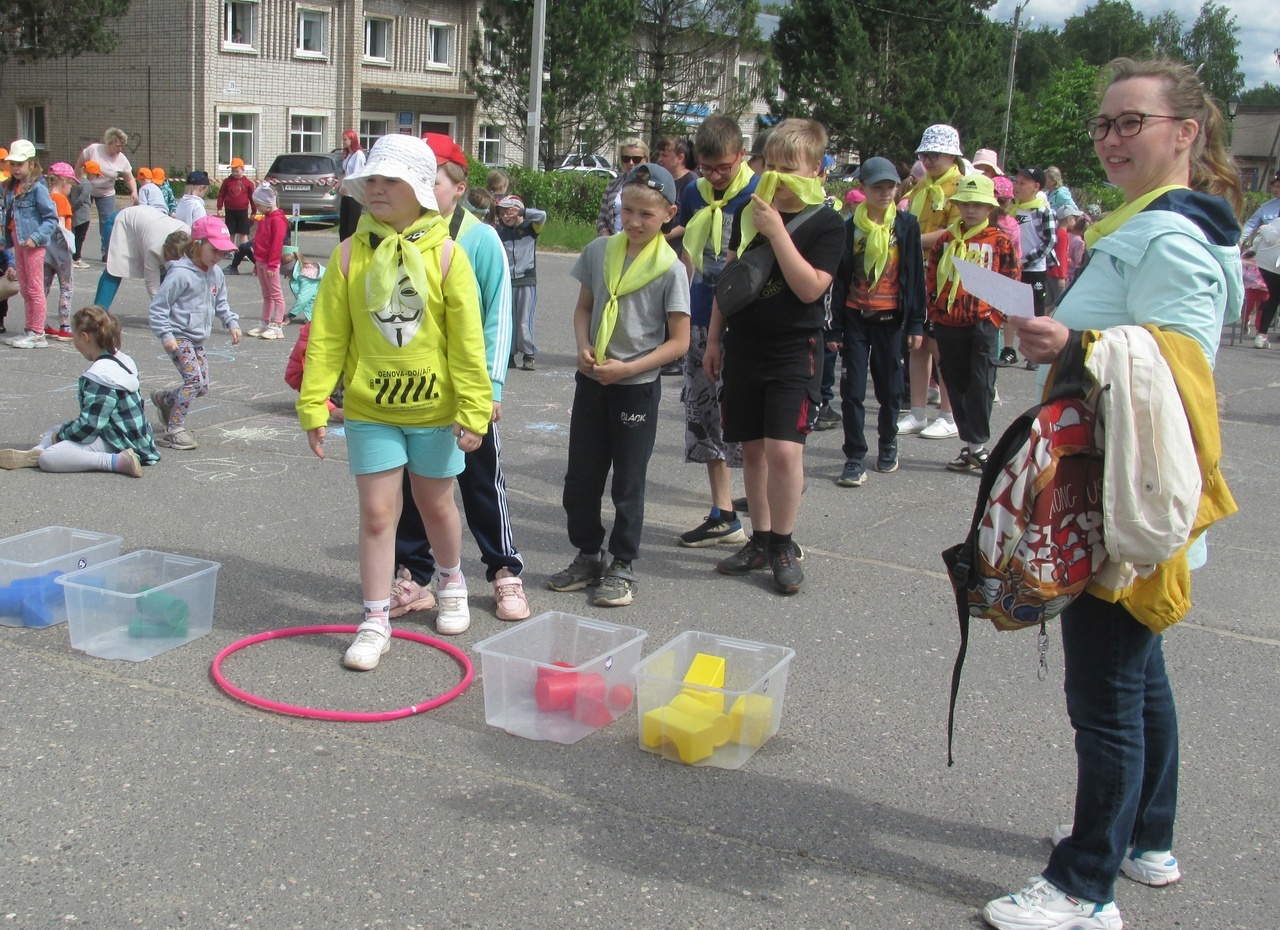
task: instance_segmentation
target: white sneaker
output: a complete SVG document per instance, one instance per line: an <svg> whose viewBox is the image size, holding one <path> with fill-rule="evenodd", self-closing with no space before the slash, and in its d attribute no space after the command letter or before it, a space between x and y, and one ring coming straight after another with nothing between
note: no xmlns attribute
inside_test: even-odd
<svg viewBox="0 0 1280 930"><path fill-rule="evenodd" d="M1171 850L1157 851L1147 851L1136 855L1133 848L1129 846L1120 867L1121 873L1133 880L1151 887L1163 887L1178 882L1182 878L1178 863ZM1052 840L1055 846L1070 836L1073 831L1073 823L1056 825L1052 834Z"/></svg>
<svg viewBox="0 0 1280 930"><path fill-rule="evenodd" d="M255 326L249 330L246 335L252 337L261 337L268 327L269 324L260 324L262 325Z"/></svg>
<svg viewBox="0 0 1280 930"><path fill-rule="evenodd" d="M26 331L20 336L16 336L8 340L7 343L11 347L23 349L44 348L48 348L48 341L43 333L37 333L30 331Z"/></svg>
<svg viewBox="0 0 1280 930"><path fill-rule="evenodd" d="M1073 898L1045 879L1039 878L1022 891L1004 896L988 903L983 911L983 919L998 930L1123 930L1123 920L1114 902L1096 903Z"/></svg>
<svg viewBox="0 0 1280 930"><path fill-rule="evenodd" d="M913 413L908 412L900 417L897 424L897 431L899 435L913 434L922 432L928 425L928 418L927 417L917 419Z"/></svg>
<svg viewBox="0 0 1280 930"><path fill-rule="evenodd" d="M459 572L450 583L442 585L438 583L437 596L439 607L436 623L437 632L443 635L455 635L463 633L470 627L470 617L465 578Z"/></svg>
<svg viewBox="0 0 1280 930"><path fill-rule="evenodd" d="M1259 334L1255 336L1253 343L1254 347L1258 349L1266 349L1269 345L1269 338L1264 334L1259 333Z"/></svg>
<svg viewBox="0 0 1280 930"><path fill-rule="evenodd" d="M940 416L920 432L920 437L928 439L950 439L958 436L958 429L954 422Z"/></svg>
<svg viewBox="0 0 1280 930"><path fill-rule="evenodd" d="M381 657L388 652L391 638L390 626L377 619L369 619L359 625L355 639L344 655L344 665L349 668L364 671L376 669Z"/></svg>
<svg viewBox="0 0 1280 930"><path fill-rule="evenodd" d="M267 340L276 340L283 339L283 333L281 324L269 324L260 334L260 338Z"/></svg>

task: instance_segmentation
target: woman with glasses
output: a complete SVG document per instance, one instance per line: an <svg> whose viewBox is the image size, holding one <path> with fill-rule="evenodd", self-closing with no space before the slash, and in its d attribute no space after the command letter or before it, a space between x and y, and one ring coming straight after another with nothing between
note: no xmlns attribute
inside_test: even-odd
<svg viewBox="0 0 1280 930"><path fill-rule="evenodd" d="M634 168L649 161L649 146L639 138L627 138L620 143L616 168L617 175L606 188L597 223L597 235L604 237L611 236L621 231L621 209L620 198L627 174Z"/></svg>
<svg viewBox="0 0 1280 930"><path fill-rule="evenodd" d="M1113 897L1118 874L1155 888L1178 881L1182 874L1172 851L1178 780L1177 717L1162 650L1162 630L1182 617L1190 603L1189 572L1207 559L1202 525L1235 509L1217 467L1220 447L1214 403L1212 367L1223 324L1238 319L1243 294L1235 207L1241 202L1239 179L1226 152L1223 116L1192 68L1182 62L1114 60L1097 115L1084 125L1109 180L1122 190L1126 203L1085 234L1090 249L1083 269L1053 316L1018 321L1021 353L1036 363L1054 363L1082 344L1084 332L1119 326L1150 326L1180 390L1199 391L1208 404L1186 404L1203 482L1196 527L1189 544L1129 589L1108 592L1101 582L1120 565L1106 561L1088 590L1062 614L1064 689L1078 760L1074 821L1053 830L1054 849L1040 878L1022 891L988 902L982 916L995 928L1118 930L1124 925ZM1130 451L1113 445L1105 451L1109 458Z"/></svg>

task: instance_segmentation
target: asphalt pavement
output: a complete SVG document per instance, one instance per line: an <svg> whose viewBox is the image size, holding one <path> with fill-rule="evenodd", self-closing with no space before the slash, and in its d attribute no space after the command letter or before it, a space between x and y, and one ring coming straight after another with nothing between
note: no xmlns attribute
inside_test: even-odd
<svg viewBox="0 0 1280 930"><path fill-rule="evenodd" d="M211 391L187 421L201 444L194 452L169 451L141 478L0 471L0 538L55 524L122 534L126 551L155 548L221 562L212 634L142 663L100 660L69 649L67 629L0 628L0 927L279 928L976 928L984 901L1022 886L1045 865L1053 825L1070 821L1076 760L1062 698L1061 646L1051 630L1046 681L1037 680L1036 635L975 626L957 712L955 767L946 767L946 704L958 630L939 552L965 534L978 481L945 470L959 443L903 438L900 471L842 490L839 430L811 436L797 537L806 551L804 588L793 598L773 594L766 574L726 579L711 569L731 549L680 549L674 537L703 520L708 504L704 469L684 463L679 379L664 378L659 434L650 469L638 602L625 609L594 608L585 593L553 594L544 581L572 558L561 503L573 380L571 255L539 255L538 370L509 372L500 427L513 516L534 614L556 609L647 629L646 654L690 628L795 648L781 731L738 771L680 766L639 749L635 712L571 746L525 740L486 725L480 675L465 695L439 709L388 724L327 723L271 714L232 700L210 680L210 661L223 646L264 629L358 621L357 506L340 429L331 430L325 462L311 456L282 373L298 329L279 342L210 338ZM1116 898L1129 928L1264 928L1274 925L1280 897L1270 865L1280 827L1280 755L1276 719L1280 581L1273 571L1280 353L1224 343L1217 363L1226 476L1242 511L1210 534L1210 564L1195 576L1195 609L1167 635L1166 652L1182 724L1181 805L1175 849L1185 876L1180 885L1154 890L1120 878ZM399 640L373 674L342 669L346 636L275 640L234 657L226 671L243 688L284 702L379 711L422 701L454 684L458 669L437 651ZM86 364L69 344L35 352L0 348L0 446L29 446L45 428L75 415L75 383ZM177 378L147 326L143 283L125 281L114 306L148 392ZM473 541L463 534L473 625L455 641L464 649L501 630ZM997 430L1034 401L1033 373L1001 371ZM255 278L228 278L246 332L261 306ZM337 241L330 230L303 233L303 252L325 257ZM102 266L77 274L77 305L87 303ZM431 613L411 616L402 628L432 633ZM22 300L13 299L8 326L21 326Z"/></svg>

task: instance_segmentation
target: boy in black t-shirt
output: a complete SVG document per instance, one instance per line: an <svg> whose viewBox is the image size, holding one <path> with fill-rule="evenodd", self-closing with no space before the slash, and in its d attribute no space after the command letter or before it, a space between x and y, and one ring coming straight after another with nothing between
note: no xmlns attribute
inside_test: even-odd
<svg viewBox="0 0 1280 930"><path fill-rule="evenodd" d="M822 204L826 196L818 177L828 135L818 121L789 118L773 129L765 149L766 170L749 205L735 216L729 247L730 256L771 243L777 260L757 300L727 321L715 304L703 364L710 378L717 378L724 358L722 406L726 440L742 442L746 488L753 534L741 550L716 565L719 572L736 576L770 565L775 589L786 594L797 592L803 580L799 550L792 540L803 481L803 447L819 394L827 295L844 249L844 229L838 213ZM813 213L789 234L785 225L806 209Z"/></svg>

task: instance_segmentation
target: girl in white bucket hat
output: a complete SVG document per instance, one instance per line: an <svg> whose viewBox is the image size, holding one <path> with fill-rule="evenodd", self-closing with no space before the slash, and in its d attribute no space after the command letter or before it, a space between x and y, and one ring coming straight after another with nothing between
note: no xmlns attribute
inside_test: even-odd
<svg viewBox="0 0 1280 930"><path fill-rule="evenodd" d="M459 634L470 626L466 583L460 567L461 525L453 494L453 478L464 468L464 453L478 449L492 414L492 398L476 283L466 253L453 247L434 195L436 160L428 144L415 137L390 134L373 145L364 168L344 180L348 192L365 207L354 234L333 252L316 298L305 367L297 408L312 450L321 459L329 413L326 401L340 377L345 383L344 408L349 467L359 488L362 621L343 661L350 669L372 670L389 648L395 529L405 467L437 561L438 633Z"/></svg>

